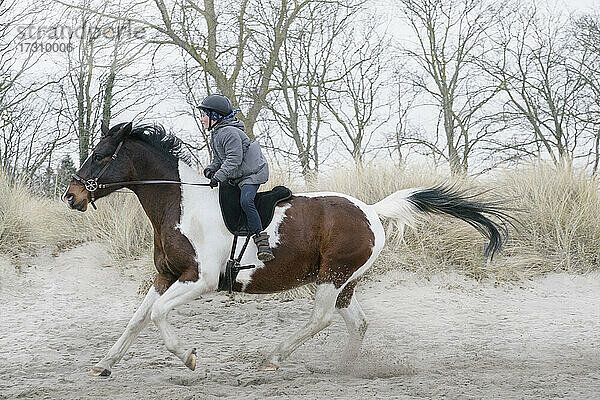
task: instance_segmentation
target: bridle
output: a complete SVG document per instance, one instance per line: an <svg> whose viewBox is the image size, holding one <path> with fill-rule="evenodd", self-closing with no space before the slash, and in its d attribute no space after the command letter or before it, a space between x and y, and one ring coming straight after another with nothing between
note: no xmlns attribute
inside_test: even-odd
<svg viewBox="0 0 600 400"><path fill-rule="evenodd" d="M82 184L91 195L91 199L90 203L94 209L97 209L95 203L95 192L99 189L103 189L116 186L150 184L174 184L198 186L210 186L210 183L193 183L168 180L147 180L127 181L104 183L97 182L116 158L124 142L122 139L119 143L115 151L108 162L100 171L95 178L88 179L86 180L75 173L71 175L73 179Z"/></svg>

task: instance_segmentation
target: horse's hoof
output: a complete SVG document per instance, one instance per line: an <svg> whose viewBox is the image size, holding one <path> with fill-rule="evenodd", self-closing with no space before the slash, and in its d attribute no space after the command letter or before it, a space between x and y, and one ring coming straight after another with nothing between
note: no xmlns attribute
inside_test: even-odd
<svg viewBox="0 0 600 400"><path fill-rule="evenodd" d="M93 367L91 371L87 374L90 376L96 376L107 377L111 375L111 371L102 367L96 366L97 367Z"/></svg>
<svg viewBox="0 0 600 400"><path fill-rule="evenodd" d="M279 369L279 366L271 362L265 362L267 363L263 363L259 368L260 371L275 371Z"/></svg>
<svg viewBox="0 0 600 400"><path fill-rule="evenodd" d="M189 356L187 358L185 364L190 370L194 371L196 367L197 355L195 347L191 352Z"/></svg>

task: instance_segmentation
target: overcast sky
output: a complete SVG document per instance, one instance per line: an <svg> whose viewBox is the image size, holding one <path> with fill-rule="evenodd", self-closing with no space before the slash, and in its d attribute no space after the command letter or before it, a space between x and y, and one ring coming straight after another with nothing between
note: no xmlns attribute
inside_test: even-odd
<svg viewBox="0 0 600 400"><path fill-rule="evenodd" d="M561 2L565 4L565 6L569 8L574 10L576 9L580 9L593 8L595 4L597 7L598 5L598 0L561 0Z"/></svg>

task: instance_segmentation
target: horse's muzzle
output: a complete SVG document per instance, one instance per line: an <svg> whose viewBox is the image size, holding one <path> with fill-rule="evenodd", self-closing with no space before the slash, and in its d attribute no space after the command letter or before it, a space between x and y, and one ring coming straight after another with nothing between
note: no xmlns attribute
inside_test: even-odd
<svg viewBox="0 0 600 400"><path fill-rule="evenodd" d="M76 199L75 195L67 192L62 197L62 199L67 205L70 209L74 209L83 212L87 210L87 201L88 200L84 199L79 202L75 203Z"/></svg>
<svg viewBox="0 0 600 400"><path fill-rule="evenodd" d="M71 209L73 205L75 200L75 195L71 193L66 193L62 196L61 200L65 202Z"/></svg>

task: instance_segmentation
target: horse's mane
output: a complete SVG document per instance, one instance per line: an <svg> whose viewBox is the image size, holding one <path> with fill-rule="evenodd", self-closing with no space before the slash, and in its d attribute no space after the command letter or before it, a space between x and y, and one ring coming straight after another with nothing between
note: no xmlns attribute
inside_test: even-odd
<svg viewBox="0 0 600 400"><path fill-rule="evenodd" d="M165 154L190 165L190 155L185 151L182 140L172 134L166 132L165 128L160 124L142 124L144 125L135 126L130 133L129 137L143 142L148 144L154 148L159 150ZM117 125L110 130L118 131L127 123L122 123Z"/></svg>

